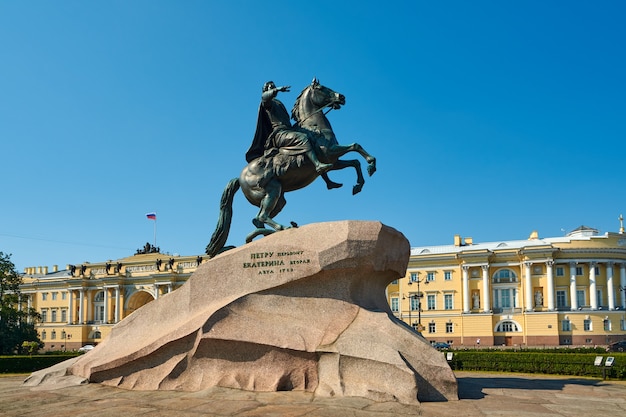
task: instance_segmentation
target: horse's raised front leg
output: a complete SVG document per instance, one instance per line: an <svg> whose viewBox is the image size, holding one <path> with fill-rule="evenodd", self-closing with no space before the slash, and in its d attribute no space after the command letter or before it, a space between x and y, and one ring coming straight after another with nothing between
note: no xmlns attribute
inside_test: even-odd
<svg viewBox="0 0 626 417"><path fill-rule="evenodd" d="M367 169L368 175L373 175L376 171L376 158L367 152L359 143L355 143L348 145L340 145L336 144L331 146L327 149L327 155L334 155L338 158L344 155L349 152L357 152L365 159L368 164Z"/></svg>
<svg viewBox="0 0 626 417"><path fill-rule="evenodd" d="M352 194L354 195L360 192L365 182L362 172L360 162L357 160L337 160L333 165L332 170L338 170L343 169L348 167L352 167L355 169L357 177L357 183L353 187Z"/></svg>

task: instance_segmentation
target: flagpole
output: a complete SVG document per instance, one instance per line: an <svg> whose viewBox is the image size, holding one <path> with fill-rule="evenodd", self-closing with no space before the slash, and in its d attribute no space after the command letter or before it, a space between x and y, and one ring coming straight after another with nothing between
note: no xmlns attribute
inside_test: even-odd
<svg viewBox="0 0 626 417"><path fill-rule="evenodd" d="M157 219L157 215L156 212L149 212L151 213L146 213L147 220L148 219L154 221L153 232L154 235L153 240L153 244L156 249L156 237L157 227L156 223Z"/></svg>
<svg viewBox="0 0 626 417"><path fill-rule="evenodd" d="M154 243L153 245L156 249L156 235L157 225L157 221L155 217L154 224Z"/></svg>

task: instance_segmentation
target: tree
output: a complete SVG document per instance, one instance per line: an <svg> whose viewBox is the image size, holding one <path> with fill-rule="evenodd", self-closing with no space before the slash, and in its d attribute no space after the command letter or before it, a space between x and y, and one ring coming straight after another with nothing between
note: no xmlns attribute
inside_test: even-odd
<svg viewBox="0 0 626 417"><path fill-rule="evenodd" d="M11 255L0 252L0 354L8 354L21 353L24 341L41 343L34 325L35 321L40 318L38 313L33 309L23 308L20 289L22 282L22 278L17 272L14 265L10 259Z"/></svg>

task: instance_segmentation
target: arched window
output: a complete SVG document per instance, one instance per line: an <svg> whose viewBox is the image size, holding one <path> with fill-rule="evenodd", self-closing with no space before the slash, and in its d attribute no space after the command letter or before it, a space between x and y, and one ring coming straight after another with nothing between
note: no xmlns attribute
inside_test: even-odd
<svg viewBox="0 0 626 417"><path fill-rule="evenodd" d="M502 268L492 275L493 289L493 307L501 312L509 311L518 307L518 298L519 294L517 274L512 269Z"/></svg>
<svg viewBox="0 0 626 417"><path fill-rule="evenodd" d="M496 325L495 332L519 332L520 328L518 324L514 321L510 320L503 320Z"/></svg>
<svg viewBox="0 0 626 417"><path fill-rule="evenodd" d="M101 332L98 330L93 330L88 336L89 339L100 339L101 337Z"/></svg>
<svg viewBox="0 0 626 417"><path fill-rule="evenodd" d="M104 311L104 291L99 291L94 298L94 321L97 323L102 323L107 321Z"/></svg>
<svg viewBox="0 0 626 417"><path fill-rule="evenodd" d="M509 269L502 269L498 271L493 275L493 283L513 283L518 281L515 272Z"/></svg>

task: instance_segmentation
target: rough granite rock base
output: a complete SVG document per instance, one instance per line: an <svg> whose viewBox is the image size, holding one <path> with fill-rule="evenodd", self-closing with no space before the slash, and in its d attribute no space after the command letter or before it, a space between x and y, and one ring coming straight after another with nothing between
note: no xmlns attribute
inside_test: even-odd
<svg viewBox="0 0 626 417"><path fill-rule="evenodd" d="M386 299L385 288L392 281L404 276L410 255L410 245L401 233L378 222L344 221L314 224L277 233L224 253L201 265L182 287L140 308L115 326L107 339L90 352L59 367L34 373L24 382L29 386L94 382L135 390L174 390L197 391L216 386L255 391L305 390L320 396L358 396L380 401L395 401L414 405L421 401L458 400L456 379L443 355L393 316Z"/></svg>

